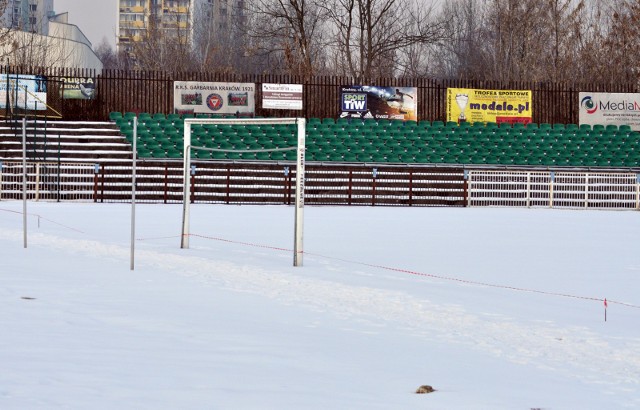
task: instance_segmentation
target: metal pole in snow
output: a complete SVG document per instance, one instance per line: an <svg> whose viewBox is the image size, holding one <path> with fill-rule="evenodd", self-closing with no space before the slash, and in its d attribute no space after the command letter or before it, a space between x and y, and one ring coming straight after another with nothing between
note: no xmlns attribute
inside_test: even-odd
<svg viewBox="0 0 640 410"><path fill-rule="evenodd" d="M137 150L137 122L138 118L134 116L133 121L133 134L132 177L131 205L131 241L130 270L134 271L135 257L135 216L136 194L136 172Z"/></svg>
<svg viewBox="0 0 640 410"><path fill-rule="evenodd" d="M24 248L27 248L27 180L26 147L26 118L23 118L22 127L22 151L23 158L22 162L23 168L23 181L22 185L23 193L23 242Z"/></svg>

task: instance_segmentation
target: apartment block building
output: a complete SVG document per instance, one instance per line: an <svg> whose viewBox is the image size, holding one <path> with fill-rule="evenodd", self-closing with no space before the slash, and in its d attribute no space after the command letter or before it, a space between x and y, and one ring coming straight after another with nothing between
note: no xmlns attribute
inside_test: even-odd
<svg viewBox="0 0 640 410"><path fill-rule="evenodd" d="M54 16L54 9L53 0L7 0L7 5L0 19L2 27L16 30L44 35L48 35L49 26L47 21Z"/></svg>
<svg viewBox="0 0 640 410"><path fill-rule="evenodd" d="M231 21L242 14L243 0L118 0L117 41L117 50L130 50L132 44L143 41L150 30L154 30L154 35L158 35L165 39L174 38L180 36L190 42L194 41L195 29L204 26L219 30L226 30Z"/></svg>

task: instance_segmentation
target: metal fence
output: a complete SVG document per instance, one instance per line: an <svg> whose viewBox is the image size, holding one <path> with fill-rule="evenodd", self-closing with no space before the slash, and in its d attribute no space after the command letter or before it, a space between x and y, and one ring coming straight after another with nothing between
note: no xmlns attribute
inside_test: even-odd
<svg viewBox="0 0 640 410"><path fill-rule="evenodd" d="M640 209L640 175L633 173L556 172L550 171L486 171L474 170L468 172L468 189L467 206L497 206L601 209Z"/></svg>
<svg viewBox="0 0 640 410"><path fill-rule="evenodd" d="M91 164L44 162L28 162L26 171L27 177L26 185L27 199L38 201L89 201L94 199L94 184L95 166ZM0 162L0 200L22 198L23 184L23 167L22 162Z"/></svg>

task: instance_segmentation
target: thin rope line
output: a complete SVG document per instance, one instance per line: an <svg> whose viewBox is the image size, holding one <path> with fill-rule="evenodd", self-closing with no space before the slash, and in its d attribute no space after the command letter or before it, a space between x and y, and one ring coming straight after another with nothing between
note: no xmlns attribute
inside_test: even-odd
<svg viewBox="0 0 640 410"><path fill-rule="evenodd" d="M47 218L42 216L38 214L31 213L27 213L28 216L35 216L41 219L62 227L72 230L79 233L85 234L85 232L80 230L60 223ZM23 215L23 213L24 212L5 209L0 208L0 212L1 211Z"/></svg>
<svg viewBox="0 0 640 410"><path fill-rule="evenodd" d="M604 302L604 298L582 296L578 296L569 294L531 289L505 285L499 285L483 282L474 281L457 278L419 272L406 269L390 267L382 265L356 261L314 253L300 251L299 253L306 255L333 260L396 272L431 278L480 286L540 294L552 296L594 301ZM189 234L192 236L211 240L248 246L281 251L293 252L292 249L283 248L238 241L215 237L193 234ZM623 306L640 309L640 306L634 305L629 303L606 299L607 303L617 304Z"/></svg>

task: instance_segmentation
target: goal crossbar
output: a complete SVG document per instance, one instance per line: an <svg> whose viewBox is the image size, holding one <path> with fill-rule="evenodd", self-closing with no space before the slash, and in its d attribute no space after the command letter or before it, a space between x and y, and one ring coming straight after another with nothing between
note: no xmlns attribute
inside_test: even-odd
<svg viewBox="0 0 640 410"><path fill-rule="evenodd" d="M184 164L183 175L184 179L181 248L189 248L191 187L190 181L191 167L191 149L221 152L263 152L296 150L296 171L295 198L295 209L293 266L302 266L303 246L303 225L304 191L305 145L306 122L305 118L249 118L245 119L187 118L184 122ZM191 145L191 129L193 125L205 125L207 124L216 125L220 124L237 125L257 125L292 124L297 125L297 146L257 150L243 150L211 148Z"/></svg>

